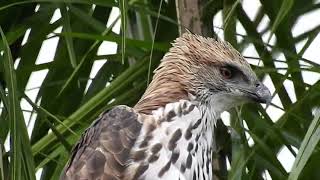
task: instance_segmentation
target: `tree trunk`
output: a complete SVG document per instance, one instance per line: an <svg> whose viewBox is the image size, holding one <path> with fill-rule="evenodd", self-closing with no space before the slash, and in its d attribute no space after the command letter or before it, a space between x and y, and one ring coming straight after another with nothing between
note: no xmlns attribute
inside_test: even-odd
<svg viewBox="0 0 320 180"><path fill-rule="evenodd" d="M203 13L204 15L205 4L209 1L207 0L176 0L177 18L179 26L179 33L181 34L185 32L189 31L193 33L198 34L205 36L212 36L213 34L213 30L212 19L208 21L204 18Z"/></svg>

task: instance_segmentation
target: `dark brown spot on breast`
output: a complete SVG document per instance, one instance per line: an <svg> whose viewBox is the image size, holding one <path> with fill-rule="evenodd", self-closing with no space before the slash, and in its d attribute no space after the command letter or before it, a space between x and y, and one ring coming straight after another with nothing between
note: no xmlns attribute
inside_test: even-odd
<svg viewBox="0 0 320 180"><path fill-rule="evenodd" d="M187 108L187 102L185 100L182 105L182 108L185 109Z"/></svg>
<svg viewBox="0 0 320 180"><path fill-rule="evenodd" d="M136 172L133 178L134 179L139 179L140 176L143 175L144 172L148 169L149 165L148 164L144 165L141 164L136 170Z"/></svg>
<svg viewBox="0 0 320 180"><path fill-rule="evenodd" d="M198 144L196 144L195 148L195 152L199 151L198 150Z"/></svg>
<svg viewBox="0 0 320 180"><path fill-rule="evenodd" d="M192 157L190 153L189 152L186 162L186 167L190 169L192 164Z"/></svg>
<svg viewBox="0 0 320 180"><path fill-rule="evenodd" d="M195 107L195 105L191 104L189 107L188 111L191 112Z"/></svg>
<svg viewBox="0 0 320 180"><path fill-rule="evenodd" d="M147 146L149 141L148 142L145 138L145 140L143 140L139 146L139 148L143 148Z"/></svg>
<svg viewBox="0 0 320 180"><path fill-rule="evenodd" d="M157 154L152 154L149 158L148 160L150 164L151 163L152 163L158 160L159 159L159 155Z"/></svg>
<svg viewBox="0 0 320 180"><path fill-rule="evenodd" d="M133 160L135 161L139 161L143 160L146 156L146 154L144 150L140 150L140 151L133 152L132 157Z"/></svg>
<svg viewBox="0 0 320 180"><path fill-rule="evenodd" d="M201 119L196 120L198 121L191 127L194 129L198 128L198 127L201 123Z"/></svg>
<svg viewBox="0 0 320 180"><path fill-rule="evenodd" d="M158 174L158 177L162 177L170 168L171 164L170 160L160 171Z"/></svg>
<svg viewBox="0 0 320 180"><path fill-rule="evenodd" d="M181 164L180 170L183 174L185 172L186 168L187 167L183 164Z"/></svg>
<svg viewBox="0 0 320 180"><path fill-rule="evenodd" d="M189 152L192 151L192 150L194 146L192 142L189 142L187 149Z"/></svg>
<svg viewBox="0 0 320 180"><path fill-rule="evenodd" d="M168 148L169 150L173 150L176 146L176 142L181 138L182 134L181 129L177 129L173 134L171 138L168 143Z"/></svg>
<svg viewBox="0 0 320 180"><path fill-rule="evenodd" d="M174 111L172 110L170 110L167 115L167 121L171 121L174 119L172 118L176 116L176 115Z"/></svg>
<svg viewBox="0 0 320 180"><path fill-rule="evenodd" d="M147 136L146 136L144 140L143 140L139 146L141 148L143 148L147 146L149 142L153 137L154 136L149 135Z"/></svg>
<svg viewBox="0 0 320 180"><path fill-rule="evenodd" d="M173 165L178 159L180 154L179 152L178 152L173 152L171 156L171 159L170 160Z"/></svg>
<svg viewBox="0 0 320 180"><path fill-rule="evenodd" d="M205 179L205 172L203 170L202 174L202 178Z"/></svg>
<svg viewBox="0 0 320 180"><path fill-rule="evenodd" d="M205 164L205 154L203 152L202 157L202 163L201 161L202 165L202 168L204 168Z"/></svg>
<svg viewBox="0 0 320 180"><path fill-rule="evenodd" d="M195 141L198 141L200 137L200 134L198 134L195 139Z"/></svg>
<svg viewBox="0 0 320 180"><path fill-rule="evenodd" d="M151 148L151 152L154 154L158 153L161 149L162 148L162 144L158 143L156 144Z"/></svg>
<svg viewBox="0 0 320 180"><path fill-rule="evenodd" d="M197 180L196 170L195 172L194 170L193 176L193 180Z"/></svg>
<svg viewBox="0 0 320 180"><path fill-rule="evenodd" d="M185 139L188 140L192 137L191 126L189 126L186 131L185 134Z"/></svg>
<svg viewBox="0 0 320 180"><path fill-rule="evenodd" d="M209 168L210 164L210 160L207 156L206 166L206 170L209 175Z"/></svg>
<svg viewBox="0 0 320 180"><path fill-rule="evenodd" d="M157 127L153 124L149 124L146 128L146 134L149 134Z"/></svg>

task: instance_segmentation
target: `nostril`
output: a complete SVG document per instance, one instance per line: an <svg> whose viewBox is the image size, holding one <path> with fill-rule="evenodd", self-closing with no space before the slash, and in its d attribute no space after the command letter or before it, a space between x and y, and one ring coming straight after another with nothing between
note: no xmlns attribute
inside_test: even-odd
<svg viewBox="0 0 320 180"><path fill-rule="evenodd" d="M256 83L255 86L258 87L260 86L260 83Z"/></svg>

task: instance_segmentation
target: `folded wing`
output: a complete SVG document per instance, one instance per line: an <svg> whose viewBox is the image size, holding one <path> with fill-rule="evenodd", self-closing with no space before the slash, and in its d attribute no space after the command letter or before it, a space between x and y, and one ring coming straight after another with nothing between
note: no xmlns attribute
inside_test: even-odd
<svg viewBox="0 0 320 180"><path fill-rule="evenodd" d="M130 161L130 150L134 144L140 132L141 127L141 123L137 121L138 115L132 108L125 106L118 106L100 116L84 133L79 141L74 148L69 162L66 166L61 176L61 180L67 180L84 179L88 180L99 179L111 180L116 179L122 179L124 175L127 166Z"/></svg>

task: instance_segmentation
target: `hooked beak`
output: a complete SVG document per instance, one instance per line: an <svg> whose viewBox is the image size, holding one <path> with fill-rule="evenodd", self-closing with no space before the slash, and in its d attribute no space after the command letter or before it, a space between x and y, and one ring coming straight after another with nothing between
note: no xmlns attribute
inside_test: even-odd
<svg viewBox="0 0 320 180"><path fill-rule="evenodd" d="M250 98L256 102L261 103L270 103L272 98L271 94L268 88L263 84L259 82L259 83L256 84L255 88L249 95Z"/></svg>

